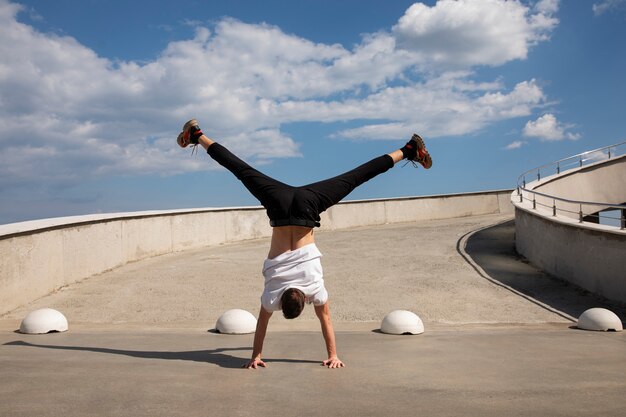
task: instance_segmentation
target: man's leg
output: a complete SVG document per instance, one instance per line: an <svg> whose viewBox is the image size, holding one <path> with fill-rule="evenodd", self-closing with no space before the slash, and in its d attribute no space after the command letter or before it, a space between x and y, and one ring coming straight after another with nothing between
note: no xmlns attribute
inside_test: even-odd
<svg viewBox="0 0 626 417"><path fill-rule="evenodd" d="M308 194L312 192L315 196L313 203L309 196L304 197L303 205L314 205L317 210L318 215L343 199L352 191L357 187L376 176L381 174L392 168L395 164L403 159L421 164L425 169L429 169L432 165L432 160L425 146L423 139L419 135L414 134L404 147L388 154L376 158L352 170L333 178L298 188Z"/></svg>
<svg viewBox="0 0 626 417"><path fill-rule="evenodd" d="M194 119L185 124L183 131L176 141L181 147L185 147L191 144L201 145L207 152L209 156L236 176L250 192L256 198L257 198L266 209L271 218L275 211L281 211L281 207L290 202L293 192L293 187L276 180L258 171L230 152L228 149L204 135Z"/></svg>
<svg viewBox="0 0 626 417"><path fill-rule="evenodd" d="M314 193L317 197L318 203L316 209L321 213L340 201L344 198L357 187L392 168L396 163L403 159L402 151L398 150L391 153L375 158L368 162L352 170L332 178L308 185L300 188Z"/></svg>
<svg viewBox="0 0 626 417"><path fill-rule="evenodd" d="M292 187L274 179L262 173L249 165L230 152L228 149L218 143L214 143L206 149L209 156L221 165L233 173L243 184L261 203L266 209L273 204L277 202L274 194L282 192L288 192Z"/></svg>

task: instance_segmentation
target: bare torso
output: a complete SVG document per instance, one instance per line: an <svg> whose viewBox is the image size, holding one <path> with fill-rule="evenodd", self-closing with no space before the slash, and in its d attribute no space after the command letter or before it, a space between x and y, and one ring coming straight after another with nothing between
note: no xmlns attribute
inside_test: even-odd
<svg viewBox="0 0 626 417"><path fill-rule="evenodd" d="M313 228L298 226L284 226L282 227L274 227L271 240L271 244L268 256L271 259L283 253L300 248L309 244L314 243L314 233Z"/></svg>

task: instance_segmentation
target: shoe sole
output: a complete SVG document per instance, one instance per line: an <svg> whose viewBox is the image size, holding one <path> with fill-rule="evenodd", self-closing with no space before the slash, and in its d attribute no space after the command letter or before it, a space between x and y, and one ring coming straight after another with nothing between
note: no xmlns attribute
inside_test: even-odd
<svg viewBox="0 0 626 417"><path fill-rule="evenodd" d="M177 143L180 147L184 148L188 146L188 144L184 143L184 133L182 132L178 135L177 139Z"/></svg>
<svg viewBox="0 0 626 417"><path fill-rule="evenodd" d="M411 140L415 141L417 145L418 151L418 158L419 156L419 152L420 150L425 152L425 154L423 160L416 160L426 169L430 169L432 166L432 159L426 148L425 144L423 140L419 135L415 134L414 133L411 139Z"/></svg>
<svg viewBox="0 0 626 417"><path fill-rule="evenodd" d="M197 127L198 123L196 119L191 119L185 123L183 127L182 132L178 135L177 140L178 145L184 148L186 148L189 144L189 142L185 143L184 142L184 138L187 132L191 127L195 125L196 125Z"/></svg>

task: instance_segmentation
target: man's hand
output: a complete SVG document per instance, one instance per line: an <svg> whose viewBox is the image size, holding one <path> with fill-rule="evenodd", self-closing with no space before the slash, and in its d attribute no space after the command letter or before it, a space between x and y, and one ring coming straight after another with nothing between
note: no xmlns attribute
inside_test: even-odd
<svg viewBox="0 0 626 417"><path fill-rule="evenodd" d="M256 369L259 367L266 367L266 364L259 358L253 358L255 359L251 359L248 363L243 365L242 368L252 369Z"/></svg>
<svg viewBox="0 0 626 417"><path fill-rule="evenodd" d="M346 366L344 364L338 357L334 356L322 362L323 365L328 367L330 369L341 368Z"/></svg>
<svg viewBox="0 0 626 417"><path fill-rule="evenodd" d="M322 362L322 364L330 369L340 368L345 366L341 360L337 357L334 331L330 314L329 303L327 302L323 305L314 307L316 314L320 321L323 335L326 344L328 356L328 359Z"/></svg>
<svg viewBox="0 0 626 417"><path fill-rule="evenodd" d="M253 347L252 359L247 363L242 366L242 368L252 369L256 369L259 367L266 367L266 364L261 360L263 344L268 324L273 312L267 311L261 306L255 332Z"/></svg>

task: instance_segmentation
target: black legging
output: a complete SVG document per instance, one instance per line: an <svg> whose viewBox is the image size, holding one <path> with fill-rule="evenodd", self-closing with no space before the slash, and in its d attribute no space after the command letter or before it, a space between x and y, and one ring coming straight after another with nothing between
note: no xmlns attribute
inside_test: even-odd
<svg viewBox="0 0 626 417"><path fill-rule="evenodd" d="M294 187L278 181L256 170L240 159L223 146L215 142L208 149L207 153L217 162L233 173L260 202L266 210L272 227L292 225L311 227L320 227L320 214L341 200L357 187L365 182L378 175L385 172L395 165L390 155L382 155L352 170L332 178L300 187Z"/></svg>

